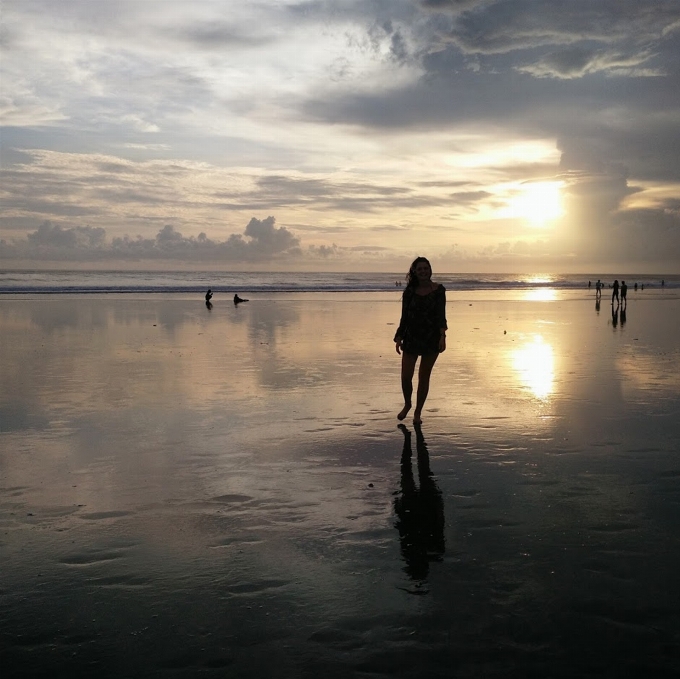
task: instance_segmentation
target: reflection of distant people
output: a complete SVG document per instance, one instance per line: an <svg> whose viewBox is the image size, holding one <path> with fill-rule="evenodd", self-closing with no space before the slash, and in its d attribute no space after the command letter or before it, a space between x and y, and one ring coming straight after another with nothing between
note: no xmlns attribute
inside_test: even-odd
<svg viewBox="0 0 680 679"><path fill-rule="evenodd" d="M235 305L237 305L244 302L248 302L249 301L248 299L244 299L239 297L238 294L235 294L233 300Z"/></svg>
<svg viewBox="0 0 680 679"><path fill-rule="evenodd" d="M209 311L212 310L213 306L212 302L210 300L206 300L205 305L206 303L206 306Z"/></svg>
<svg viewBox="0 0 680 679"><path fill-rule="evenodd" d="M615 298L618 305L619 303L619 284L617 278L614 282L613 286L612 295L612 305L613 305Z"/></svg>
<svg viewBox="0 0 680 679"><path fill-rule="evenodd" d="M599 315L600 310L601 300L601 296L597 296L596 294L596 300L595 307L596 313L598 313Z"/></svg>
<svg viewBox="0 0 680 679"><path fill-rule="evenodd" d="M620 291L621 297L621 303L625 306L627 302L627 286L624 279L623 281L622 279Z"/></svg>
<svg viewBox="0 0 680 679"><path fill-rule="evenodd" d="M620 309L618 302L616 306L615 307L612 301L612 323L614 328L616 328L618 323L619 307Z"/></svg>
<svg viewBox="0 0 680 679"><path fill-rule="evenodd" d="M622 330L625 325L627 319L626 318L626 312L627 310L625 305L624 304L621 308L620 317L621 329L622 327Z"/></svg>
<svg viewBox="0 0 680 679"><path fill-rule="evenodd" d="M413 580L424 580L428 574L430 561L441 561L445 550L444 521L444 508L442 494L435 481L430 467L429 454L420 426L415 424L419 488L415 482L412 465L411 433L404 425L400 424L404 439L401 461L401 492L394 502L394 506L397 519L395 526L399 532L401 551L405 564L404 570Z"/></svg>
<svg viewBox="0 0 680 679"><path fill-rule="evenodd" d="M208 290L205 296L205 300L206 302L210 302L211 299L213 295L213 294L210 288Z"/></svg>

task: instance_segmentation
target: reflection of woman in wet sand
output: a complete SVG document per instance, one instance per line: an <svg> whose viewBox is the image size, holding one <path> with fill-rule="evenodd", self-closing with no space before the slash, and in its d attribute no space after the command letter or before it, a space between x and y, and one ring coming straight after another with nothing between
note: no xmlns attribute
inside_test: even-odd
<svg viewBox="0 0 680 679"><path fill-rule="evenodd" d="M397 416L399 420L403 420L412 407L413 377L418 356L421 357L418 378L417 400L413 420L414 424L420 424L422 411L429 391L430 375L439 354L446 349L446 335L447 325L445 312L446 300L444 286L431 280L432 270L429 261L423 257L419 257L412 263L407 276L407 284L402 297L402 311L400 323L394 338L397 353L402 355L401 381L404 400L404 407Z"/></svg>
<svg viewBox="0 0 680 679"><path fill-rule="evenodd" d="M415 426L419 488L415 482L412 465L411 433L403 424L399 426L404 435L404 443L401 460L401 492L394 502L395 512L398 518L396 526L399 532L402 555L406 563L405 570L413 580L422 580L427 577L430 561L441 561L445 551L444 520L444 508L442 495L434 480L430 467L428 450L420 427Z"/></svg>

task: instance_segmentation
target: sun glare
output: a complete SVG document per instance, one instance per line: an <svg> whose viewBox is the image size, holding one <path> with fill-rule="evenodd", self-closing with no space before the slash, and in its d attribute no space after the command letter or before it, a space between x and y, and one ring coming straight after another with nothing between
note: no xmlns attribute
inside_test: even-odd
<svg viewBox="0 0 680 679"><path fill-rule="evenodd" d="M512 217L525 219L531 225L537 227L544 227L551 221L562 216L563 212L560 190L563 182L553 181L545 181L522 184L520 193L511 199L508 212Z"/></svg>
<svg viewBox="0 0 680 679"><path fill-rule="evenodd" d="M540 335L536 335L532 341L528 342L522 347L515 350L511 355L511 362L519 377L521 383L533 393L536 398L545 400L553 393L554 373L554 357L553 350L550 344L546 343Z"/></svg>
<svg viewBox="0 0 680 679"><path fill-rule="evenodd" d="M529 290L524 293L524 299L528 301L538 301L542 302L555 301L557 298L557 293L555 289L549 288L536 288L538 289Z"/></svg>

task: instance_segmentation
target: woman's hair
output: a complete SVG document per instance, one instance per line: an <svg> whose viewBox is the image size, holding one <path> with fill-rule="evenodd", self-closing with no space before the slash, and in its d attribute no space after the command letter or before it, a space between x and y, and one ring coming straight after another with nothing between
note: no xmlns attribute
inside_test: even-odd
<svg viewBox="0 0 680 679"><path fill-rule="evenodd" d="M424 257L417 257L412 263L407 274L406 275L407 287L417 287L418 281L415 270L416 270L416 266L420 263L426 263L432 272L431 264L428 259Z"/></svg>

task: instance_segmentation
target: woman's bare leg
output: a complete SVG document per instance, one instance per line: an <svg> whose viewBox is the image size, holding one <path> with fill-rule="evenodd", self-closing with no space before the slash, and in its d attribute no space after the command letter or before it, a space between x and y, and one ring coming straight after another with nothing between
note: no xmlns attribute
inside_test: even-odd
<svg viewBox="0 0 680 679"><path fill-rule="evenodd" d="M412 397L413 387L412 382L417 359L417 355L402 352L401 379L402 390L404 398L404 407L397 416L400 421L404 419L412 407Z"/></svg>
<svg viewBox="0 0 680 679"><path fill-rule="evenodd" d="M414 424L422 424L421 416L423 407L425 403L429 390L431 372L438 357L437 353L422 356L419 369L416 407L413 419Z"/></svg>

